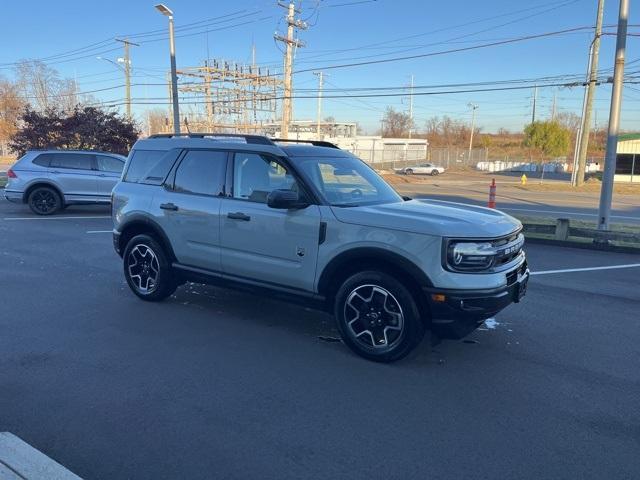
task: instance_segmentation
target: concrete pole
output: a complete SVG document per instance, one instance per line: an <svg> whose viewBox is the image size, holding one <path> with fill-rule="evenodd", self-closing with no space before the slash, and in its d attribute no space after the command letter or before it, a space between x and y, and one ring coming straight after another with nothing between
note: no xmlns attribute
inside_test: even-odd
<svg viewBox="0 0 640 480"><path fill-rule="evenodd" d="M409 138L412 138L413 124L413 96L414 80L414 76L412 73L411 78L410 85L409 106L409 115L411 126L410 124L409 133Z"/></svg>
<svg viewBox="0 0 640 480"><path fill-rule="evenodd" d="M591 58L589 68L588 81L586 87L586 105L582 119L581 134L579 143L578 162L578 171L576 177L576 185L579 186L584 183L586 165L586 161L591 125L591 117L595 95L599 57L600 39L602 30L604 6L604 0L598 0L598 7L595 36L592 44L590 56Z"/></svg>
<svg viewBox="0 0 640 480"><path fill-rule="evenodd" d="M130 69L129 44L126 40L124 43L124 61L125 83L126 111L127 118L131 120L131 92Z"/></svg>
<svg viewBox="0 0 640 480"><path fill-rule="evenodd" d="M579 163L578 161L580 149L580 144L581 134L583 126L582 119L584 119L586 114L587 102L587 91L586 86L583 97L583 101L581 117L581 122L578 128L576 143L574 154L574 162L572 176L572 186L577 186L578 169ZM588 66L587 71L590 72L593 59L593 41L590 48Z"/></svg>
<svg viewBox="0 0 640 480"><path fill-rule="evenodd" d="M292 101L291 97L292 93L292 59L294 39L295 11L295 5L291 1L288 6L287 23L286 52L285 56L284 77L284 93L282 119L281 134L282 138L287 139L289 134L289 126L291 121Z"/></svg>
<svg viewBox="0 0 640 480"><path fill-rule="evenodd" d="M609 229L614 178L616 167L617 146L620 114L622 98L627 29L629 12L629 0L620 0L619 14L613 83L609 120L606 152L604 170L600 199L598 229L603 230Z"/></svg>
<svg viewBox="0 0 640 480"><path fill-rule="evenodd" d="M313 73L318 76L318 88L317 111L317 136L318 140L322 140L321 133L321 129L322 107L322 103L323 81L323 71Z"/></svg>
<svg viewBox="0 0 640 480"><path fill-rule="evenodd" d="M473 145L473 141L475 126L475 110L480 107L477 106L479 105L471 104L471 103L467 105L472 109L472 119L471 126L470 139L468 155L468 162L471 162L471 157Z"/></svg>

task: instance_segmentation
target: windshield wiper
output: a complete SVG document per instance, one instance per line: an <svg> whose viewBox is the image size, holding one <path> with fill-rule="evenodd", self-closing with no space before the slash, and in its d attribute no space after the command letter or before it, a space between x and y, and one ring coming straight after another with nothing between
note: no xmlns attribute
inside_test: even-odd
<svg viewBox="0 0 640 480"><path fill-rule="evenodd" d="M362 206L362 204L358 203L343 203L339 204L332 204L332 206L341 208L356 207Z"/></svg>

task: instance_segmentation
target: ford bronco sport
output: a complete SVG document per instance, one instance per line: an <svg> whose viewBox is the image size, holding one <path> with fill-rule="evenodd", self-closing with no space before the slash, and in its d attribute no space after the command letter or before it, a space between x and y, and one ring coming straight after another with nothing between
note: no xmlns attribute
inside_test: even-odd
<svg viewBox="0 0 640 480"><path fill-rule="evenodd" d="M193 281L266 293L275 298L294 300L332 312L344 342L355 352L371 360L389 362L405 356L421 341L427 328L444 338L460 338L525 294L529 274L524 252L521 222L497 210L442 201L403 198L363 161L327 142L280 141L252 135L189 134L184 136L160 135L137 141L128 157L122 179L112 191L114 247L123 260L125 278L133 293L144 300L159 301L171 295L182 282Z"/></svg>

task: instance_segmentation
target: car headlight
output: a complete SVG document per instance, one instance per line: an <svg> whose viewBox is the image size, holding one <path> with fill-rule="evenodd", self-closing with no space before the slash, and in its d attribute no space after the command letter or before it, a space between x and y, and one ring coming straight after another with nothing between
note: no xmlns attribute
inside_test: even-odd
<svg viewBox="0 0 640 480"><path fill-rule="evenodd" d="M486 270L491 267L496 255L496 250L492 244L488 242L470 242L456 241L449 243L447 251L447 262L450 267L455 270L476 271Z"/></svg>

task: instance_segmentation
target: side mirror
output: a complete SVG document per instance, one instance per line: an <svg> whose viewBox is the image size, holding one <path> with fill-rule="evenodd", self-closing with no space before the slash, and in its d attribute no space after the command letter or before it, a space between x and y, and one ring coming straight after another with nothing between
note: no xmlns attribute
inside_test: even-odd
<svg viewBox="0 0 640 480"><path fill-rule="evenodd" d="M297 209L304 208L308 205L304 202L300 202L299 193L293 190L281 189L277 189L270 192L267 197L267 204L270 208L281 209Z"/></svg>

